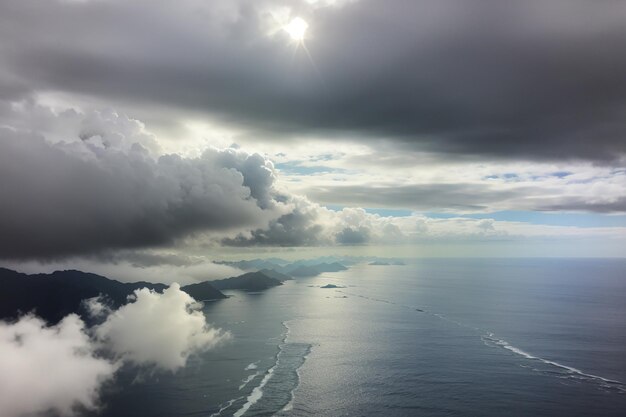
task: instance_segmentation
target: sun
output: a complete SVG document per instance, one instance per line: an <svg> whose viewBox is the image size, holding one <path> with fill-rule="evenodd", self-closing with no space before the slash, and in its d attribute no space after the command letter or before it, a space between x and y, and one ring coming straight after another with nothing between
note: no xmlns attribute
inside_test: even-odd
<svg viewBox="0 0 626 417"><path fill-rule="evenodd" d="M306 31L309 25L306 21L299 17L296 17L283 27L283 30L288 33L288 34L294 41L301 42L304 40Z"/></svg>

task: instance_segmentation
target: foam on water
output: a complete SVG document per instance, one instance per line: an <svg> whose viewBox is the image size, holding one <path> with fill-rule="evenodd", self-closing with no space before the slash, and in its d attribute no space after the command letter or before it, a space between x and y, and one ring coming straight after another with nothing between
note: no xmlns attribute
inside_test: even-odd
<svg viewBox="0 0 626 417"><path fill-rule="evenodd" d="M297 367L296 371L298 382L293 388L290 392L290 401L285 405L281 411L287 412L292 410L295 397L295 393L299 386L299 383L301 379L301 376L300 371L301 367ZM311 346L309 346L307 353L302 357L304 363L308 357L311 351Z"/></svg>
<svg viewBox="0 0 626 417"><path fill-rule="evenodd" d="M497 338L493 333L489 332L481 337L485 345L492 347L500 347L512 352L529 360L538 361L542 363L559 369L566 372L560 377L572 377L577 379L600 383L603 388L617 391L622 393L626 393L626 383L585 372L577 368L562 364L558 362L536 356L529 353L519 348L512 345L505 340ZM532 368L535 371L541 372L543 370Z"/></svg>
<svg viewBox="0 0 626 417"><path fill-rule="evenodd" d="M262 373L258 372L253 374L252 374L247 377L243 380L242 379L242 383L239 387L239 391L240 391L244 388L253 380Z"/></svg>
<svg viewBox="0 0 626 417"><path fill-rule="evenodd" d="M220 409L216 412L210 415L209 417L219 417L221 414L223 412L232 406L235 402L244 398L245 397L239 397L232 399L227 402L224 404L220 404Z"/></svg>
<svg viewBox="0 0 626 417"><path fill-rule="evenodd" d="M626 393L626 383L619 381L584 372L580 369L562 364L558 362L536 356L529 353L510 344L506 341L495 337L493 333L461 322L450 318L440 313L434 313L423 308L419 308L400 304L385 299L375 298L353 293L350 293L338 290L340 292L368 300L397 306L401 308L410 309L420 313L424 313L437 318L457 325L458 326L479 332L481 339L486 346L503 348L529 360L538 361L542 363L556 368L563 371L558 377L572 379L577 379L592 382L599 383L601 387L605 389L622 393ZM542 370L530 368L538 372L543 372Z"/></svg>
<svg viewBox="0 0 626 417"><path fill-rule="evenodd" d="M278 360L273 367L268 370L261 382L258 386L254 388L250 395L247 398L246 403L232 416L236 417L240 417L244 415L252 405L254 405L258 400L262 398L263 394L263 389L272 376L277 365L278 365Z"/></svg>
<svg viewBox="0 0 626 417"><path fill-rule="evenodd" d="M258 363L260 362L256 361L258 362L250 363L249 366L248 364L244 370L254 370L258 368Z"/></svg>
<svg viewBox="0 0 626 417"><path fill-rule="evenodd" d="M279 346L279 350L275 357L274 365L267 370L259 385L253 388L242 407L233 414L234 417L243 417L246 413L257 414L274 414L280 411L288 411L293 402L294 393L299 384L300 378L299 369L312 349L310 344L288 342L290 331L288 324L283 322L285 329L283 340ZM240 387L242 389L260 373L249 376ZM279 376L273 379L275 375Z"/></svg>
<svg viewBox="0 0 626 417"><path fill-rule="evenodd" d="M300 372L301 366L298 366L296 369L297 383L293 387L293 388L290 392L290 398L288 403L283 407L282 412L288 412L292 410L295 396L295 393L299 386L301 380L301 376ZM285 341L288 341L291 331L291 330L287 321L282 324L286 327L287 331L285 337ZM308 357L311 351L312 346L308 345L307 351L302 357L302 363L304 363Z"/></svg>

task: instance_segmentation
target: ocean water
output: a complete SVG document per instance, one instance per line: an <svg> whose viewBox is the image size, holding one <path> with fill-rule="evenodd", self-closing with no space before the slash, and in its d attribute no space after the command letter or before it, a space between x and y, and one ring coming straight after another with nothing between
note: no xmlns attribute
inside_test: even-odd
<svg viewBox="0 0 626 417"><path fill-rule="evenodd" d="M128 369L104 395L102 415L109 417L248 416L626 416L626 260L518 259L436 259L416 261L407 266L381 266L357 265L346 271L286 282L283 286L260 293L230 292L232 298L206 304L205 311L208 321L233 333L231 342L191 360L186 368L174 374L154 374ZM331 283L344 288L326 289L318 287Z"/></svg>

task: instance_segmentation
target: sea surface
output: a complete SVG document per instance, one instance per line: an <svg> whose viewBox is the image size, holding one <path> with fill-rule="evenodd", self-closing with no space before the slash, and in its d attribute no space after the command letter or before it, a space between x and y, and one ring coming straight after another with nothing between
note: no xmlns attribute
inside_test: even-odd
<svg viewBox="0 0 626 417"><path fill-rule="evenodd" d="M323 274L314 278L298 279L261 293L229 292L230 299L207 303L204 310L209 322L232 333L232 340L219 348L192 358L186 368L172 375L128 369L120 377L122 383L108 389L103 399L104 417L251 416L626 416L626 259L431 259L414 261L404 266L357 265L344 272ZM330 283L344 288L319 288Z"/></svg>

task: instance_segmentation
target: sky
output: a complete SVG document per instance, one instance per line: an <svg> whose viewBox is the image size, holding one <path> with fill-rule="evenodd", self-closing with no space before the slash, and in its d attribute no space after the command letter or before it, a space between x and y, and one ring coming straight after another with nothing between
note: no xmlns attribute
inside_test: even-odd
<svg viewBox="0 0 626 417"><path fill-rule="evenodd" d="M626 257L626 9L619 1L543 0L508 2L493 0L211 0L180 0L175 6L164 0L8 0L0 5L0 264L26 272L71 268L83 269L124 280L192 281L229 276L234 270L211 261L279 255L289 258L334 254L418 257L511 256Z"/></svg>

